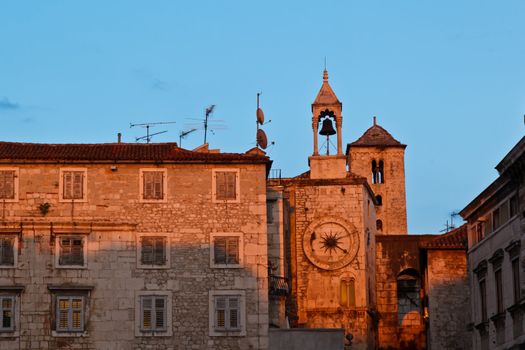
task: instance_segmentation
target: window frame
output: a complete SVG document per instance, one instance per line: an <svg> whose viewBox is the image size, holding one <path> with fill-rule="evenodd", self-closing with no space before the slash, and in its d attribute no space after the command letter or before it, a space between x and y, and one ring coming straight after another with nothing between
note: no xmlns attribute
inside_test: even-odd
<svg viewBox="0 0 525 350"><path fill-rule="evenodd" d="M246 294L244 290L210 290L209 295L209 336L236 336L241 337L246 336ZM221 329L216 326L216 299L220 297L233 298L238 298L238 316L239 327L235 328L227 328Z"/></svg>
<svg viewBox="0 0 525 350"><path fill-rule="evenodd" d="M18 202L19 200L19 168L15 167L0 167L0 172L5 171L13 171L14 173L13 185L14 189L14 194L13 198L0 198L0 202L11 203Z"/></svg>
<svg viewBox="0 0 525 350"><path fill-rule="evenodd" d="M90 311L91 292L93 288L92 286L76 286L54 285L48 285L48 289L51 293L52 299L52 309L53 313L51 325L51 335L54 337L83 337L88 336L88 327ZM72 329L60 329L59 325L60 319L59 300L67 298L81 298L82 302L81 309L81 329L76 330ZM69 321L69 315L68 317L68 323Z"/></svg>
<svg viewBox="0 0 525 350"><path fill-rule="evenodd" d="M13 248L12 246L13 252L13 264L11 265L4 265L0 263L0 269L12 269L17 267L18 265L18 255L19 237L19 233L13 232L0 232L0 240L5 237L11 237L14 239ZM0 248L1 250L1 245Z"/></svg>
<svg viewBox="0 0 525 350"><path fill-rule="evenodd" d="M139 203L163 203L167 202L168 198L168 175L167 168L139 168ZM162 187L162 198L159 199L153 198L144 199L144 172L158 172L162 173L163 180Z"/></svg>
<svg viewBox="0 0 525 350"><path fill-rule="evenodd" d="M149 291L135 291L135 337L169 337L173 336L172 317L173 319L172 302L172 291L158 291L160 290L153 291L147 290ZM163 298L165 301L164 305L165 311L165 326L163 329L155 330L144 330L142 327L143 313L142 304L143 298L147 297L157 298Z"/></svg>
<svg viewBox="0 0 525 350"><path fill-rule="evenodd" d="M170 235L165 233L138 233L136 237L136 248L137 268L144 269L166 269L170 268L171 264L171 244ZM142 263L142 239L145 237L156 237L165 239L165 260L163 265L147 264Z"/></svg>
<svg viewBox="0 0 525 350"><path fill-rule="evenodd" d="M231 268L242 268L244 264L244 248L243 233L210 233L210 268L222 268L226 269ZM238 238L238 260L239 260L238 264L224 264L215 262L215 240L219 237L234 238Z"/></svg>
<svg viewBox="0 0 525 350"><path fill-rule="evenodd" d="M66 269L87 269L88 265L88 245L87 234L70 233L59 233L61 234L56 234L55 239L55 268ZM68 237L71 239L82 239L83 265L70 265L72 264L66 265L67 264L62 265L60 262L61 254L61 240Z"/></svg>
<svg viewBox="0 0 525 350"><path fill-rule="evenodd" d="M75 202L80 203L87 202L88 189L87 186L87 168L73 167L65 167L59 169L59 202L64 203L68 203ZM82 194L82 198L64 198L64 174L68 172L83 172Z"/></svg>
<svg viewBox="0 0 525 350"><path fill-rule="evenodd" d="M21 294L25 289L23 286L15 285L13 286L0 286L0 310L2 310L2 306L1 303L3 298L8 298L12 299L13 303L11 308L13 313L13 326L9 329L0 329L0 338L11 338L20 336L20 323L21 301ZM0 315L0 326L3 320L3 315Z"/></svg>
<svg viewBox="0 0 525 350"><path fill-rule="evenodd" d="M240 203L241 194L240 191L240 168L213 168L212 171L212 203ZM236 181L235 185L236 191L236 195L235 199L221 199L217 198L217 173L221 173L224 172L229 172L237 174L235 177Z"/></svg>

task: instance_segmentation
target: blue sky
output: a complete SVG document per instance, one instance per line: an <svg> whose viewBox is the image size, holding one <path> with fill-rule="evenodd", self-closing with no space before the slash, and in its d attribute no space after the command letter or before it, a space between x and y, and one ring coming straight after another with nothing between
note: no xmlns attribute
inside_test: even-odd
<svg viewBox="0 0 525 350"><path fill-rule="evenodd" d="M132 142L145 132L140 128L129 128L130 123L173 121L177 124L153 127L152 132L169 131L154 138L155 142L178 141L179 131L187 129L192 122L189 118L202 118L206 105L217 104L213 118L224 121L225 128L209 136L210 146L232 152L242 152L254 146L256 93L262 90L261 103L267 118L273 121L265 127L270 140L276 143L267 150L277 167L288 177L307 171L307 158L312 149L311 115L310 106L320 88L325 55L332 87L343 104L343 141L347 143L354 141L371 125L373 115L397 139L406 144L406 177L409 231L415 233L435 233L443 228L450 212L464 207L497 176L494 166L524 134L523 116L525 112L525 1L496 1L297 1L14 1L0 0L0 140L53 143L82 143L115 142L117 132L123 132L123 141ZM183 147L192 149L202 143L203 135L199 130L183 141Z"/></svg>

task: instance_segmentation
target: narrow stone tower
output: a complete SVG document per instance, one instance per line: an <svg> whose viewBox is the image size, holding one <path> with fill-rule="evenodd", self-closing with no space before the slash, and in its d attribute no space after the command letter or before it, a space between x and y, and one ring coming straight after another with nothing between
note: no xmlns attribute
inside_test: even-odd
<svg viewBox="0 0 525 350"><path fill-rule="evenodd" d="M407 234L406 196L405 187L404 154L406 145L402 144L383 128L376 123L376 117L374 117L374 124L356 141L347 145L347 160L350 172L366 178L375 194L378 203L376 225L378 234Z"/></svg>
<svg viewBox="0 0 525 350"><path fill-rule="evenodd" d="M342 145L342 104L338 99L328 82L328 73L325 68L323 75L323 83L319 92L315 100L312 104L312 119L313 141L313 154L309 157L310 173L310 178L315 179L346 178L346 158L343 154ZM322 135L326 135L326 149L326 153L320 154L318 132ZM335 155L330 155L330 148L331 144L330 139L331 134L337 136L337 147ZM319 131L319 126L322 122L322 127ZM335 122L335 129L333 129L333 122Z"/></svg>

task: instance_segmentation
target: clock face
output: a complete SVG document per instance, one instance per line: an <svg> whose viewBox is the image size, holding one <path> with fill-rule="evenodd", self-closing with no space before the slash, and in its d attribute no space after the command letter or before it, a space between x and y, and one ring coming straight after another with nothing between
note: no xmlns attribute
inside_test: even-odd
<svg viewBox="0 0 525 350"><path fill-rule="evenodd" d="M311 262L320 268L328 270L333 270L341 268L350 263L356 256L358 246L357 233L353 225L340 218L324 218L323 220L314 222L308 227L303 236L303 248L306 255Z"/></svg>

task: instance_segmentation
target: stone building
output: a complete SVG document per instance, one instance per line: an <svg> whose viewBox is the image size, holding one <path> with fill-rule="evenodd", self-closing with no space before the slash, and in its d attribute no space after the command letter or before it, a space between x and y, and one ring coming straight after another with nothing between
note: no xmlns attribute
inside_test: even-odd
<svg viewBox="0 0 525 350"><path fill-rule="evenodd" d="M468 268L471 294L472 338L474 349L521 349L525 347L524 319L525 299L524 269L525 263L522 251L524 245L525 229L525 191L523 187L525 176L524 168L525 162L525 138L522 138L496 167L499 177L493 182L459 213L468 223L469 237Z"/></svg>
<svg viewBox="0 0 525 350"><path fill-rule="evenodd" d="M269 255L271 265L275 267L275 277L287 277L290 293L285 301L277 296L270 301L270 318L274 326L286 325L284 315L292 327L305 328L341 328L353 336L352 349L462 349L470 346L467 330L467 311L468 290L466 268L466 231L464 227L443 235L407 235L404 160L405 145L399 142L374 120L373 125L357 140L347 145L346 154L342 153L342 105L328 82L328 74L325 70L321 88L312 105L313 154L308 158L309 171L292 178L270 178L268 182L268 211L273 219L268 219ZM330 152L330 137L336 137L335 152ZM318 134L327 139L320 143Z"/></svg>
<svg viewBox="0 0 525 350"><path fill-rule="evenodd" d="M272 162L256 149L243 154L186 151L173 144L130 144L52 145L0 142L0 349L267 349L268 343L267 249L266 220L266 175Z"/></svg>

